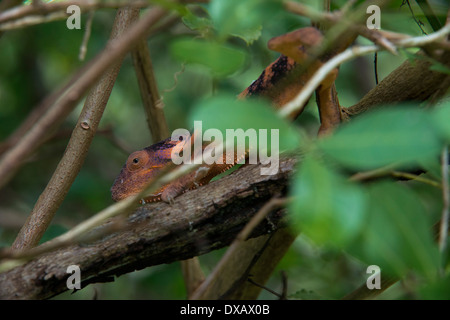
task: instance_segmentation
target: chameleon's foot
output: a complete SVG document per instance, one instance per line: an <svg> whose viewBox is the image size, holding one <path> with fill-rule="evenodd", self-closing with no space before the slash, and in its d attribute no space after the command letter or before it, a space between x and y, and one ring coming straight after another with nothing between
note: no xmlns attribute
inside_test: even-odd
<svg viewBox="0 0 450 320"><path fill-rule="evenodd" d="M174 205L175 204L175 200L174 197L167 196L169 197L165 200L164 201L170 205Z"/></svg>
<svg viewBox="0 0 450 320"><path fill-rule="evenodd" d="M164 190L161 195L161 200L167 203L173 204L175 198L191 188L195 188L201 185L200 181L207 175L209 169L201 167L195 171L188 174L169 184Z"/></svg>
<svg viewBox="0 0 450 320"><path fill-rule="evenodd" d="M173 205L175 202L174 198L183 192L183 191L178 190L178 188L172 188L168 187L162 194L161 196L161 200L171 205Z"/></svg>

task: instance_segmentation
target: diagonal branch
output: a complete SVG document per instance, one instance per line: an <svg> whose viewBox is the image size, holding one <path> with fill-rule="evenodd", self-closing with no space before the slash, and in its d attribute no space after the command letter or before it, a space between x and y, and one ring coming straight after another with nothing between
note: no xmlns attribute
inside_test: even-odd
<svg viewBox="0 0 450 320"><path fill-rule="evenodd" d="M295 158L280 159L280 172L272 177L259 175L260 165L243 166L239 171L179 197L174 204L154 203L142 206L128 218L128 228L124 231L116 233L94 243L74 245L48 253L25 264L0 274L0 299L14 299L47 298L67 290L66 281L68 275L66 271L69 265L77 265L81 268L82 285L104 281L108 278L153 265L187 259L228 245L257 211L275 195L286 196L288 181L296 162ZM270 222L264 221L255 228L249 237L253 237L270 232L286 223L282 208L270 214Z"/></svg>

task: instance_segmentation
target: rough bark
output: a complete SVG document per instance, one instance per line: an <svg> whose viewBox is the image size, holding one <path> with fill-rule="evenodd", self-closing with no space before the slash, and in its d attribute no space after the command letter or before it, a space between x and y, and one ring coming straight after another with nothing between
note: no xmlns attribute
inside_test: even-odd
<svg viewBox="0 0 450 320"><path fill-rule="evenodd" d="M427 100L438 91L441 91L441 85L446 82L450 78L447 74L436 71L430 70L432 63L426 60L415 60L414 62L406 61L400 66L385 78L356 104L343 110L345 114L352 116L360 114L377 107L386 104L393 104L408 101L414 101L419 102ZM438 61L450 67L450 51L437 58Z"/></svg>
<svg viewBox="0 0 450 320"><path fill-rule="evenodd" d="M82 286L95 282L111 281L114 277L150 266L191 258L228 245L253 215L276 194L286 195L287 189L287 182L296 162L295 158L285 158L280 160L280 172L275 176L260 176L260 165L250 165L242 168L232 174L198 189L187 193L177 198L175 204L170 205L163 203L148 204L141 207L129 217L127 229L90 244L79 244L48 253L25 264L0 274L0 299L39 299L48 298L67 290L66 282L69 275L66 271L69 265L79 265L81 272ZM286 218L283 209L275 211L253 231L252 237L273 232L274 228L278 228L284 225Z"/></svg>

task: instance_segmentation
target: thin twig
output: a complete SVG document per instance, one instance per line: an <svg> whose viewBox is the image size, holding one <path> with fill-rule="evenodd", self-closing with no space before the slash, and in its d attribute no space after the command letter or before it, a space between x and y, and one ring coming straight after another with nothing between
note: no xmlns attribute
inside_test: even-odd
<svg viewBox="0 0 450 320"><path fill-rule="evenodd" d="M293 198L273 198L262 207L240 232L237 236L235 240L236 243L243 242L247 240L251 233L266 217L272 210L279 207L284 206L290 202Z"/></svg>
<svg viewBox="0 0 450 320"><path fill-rule="evenodd" d="M439 30L442 26L439 20L433 12L430 6L426 0L416 0L417 3L425 15L433 30L434 31L435 31Z"/></svg>
<svg viewBox="0 0 450 320"><path fill-rule="evenodd" d="M285 117L292 113L299 112L303 108L304 108L309 98L315 90L328 75L331 71L344 62L356 57L366 54L375 52L381 49L377 46L358 47L360 46L350 48L332 58L321 67L317 71L311 79L307 83L303 88L299 94L292 100L284 105L279 112L281 116Z"/></svg>
<svg viewBox="0 0 450 320"><path fill-rule="evenodd" d="M182 63L181 65L181 69L173 74L173 83L172 87L165 89L162 90L163 97L162 95L161 100L165 99L164 98L164 94L167 93L171 92L177 88L178 84L179 79L177 78L185 72L185 63Z"/></svg>
<svg viewBox="0 0 450 320"><path fill-rule="evenodd" d="M389 165L387 166L375 169L368 171L360 172L356 173L350 177L349 176L349 181L361 181L368 180L388 175L392 170L393 166L394 165Z"/></svg>
<svg viewBox="0 0 450 320"><path fill-rule="evenodd" d="M349 179L349 181L362 181L374 179L387 176L390 176L398 178L402 178L410 180L413 180L427 184L437 188L441 188L441 186L438 182L431 179L425 178L418 175L407 172L403 172L394 170L395 165L390 165L369 171L359 172L353 175Z"/></svg>
<svg viewBox="0 0 450 320"><path fill-rule="evenodd" d="M427 34L422 27L424 26L423 22L417 19L416 18L410 3L409 4L409 0L403 0L402 4L400 5L402 6L406 3L410 11L411 15L413 19L421 30L424 35L426 35Z"/></svg>
<svg viewBox="0 0 450 320"><path fill-rule="evenodd" d="M79 59L80 61L84 61L87 51L87 45L90 38L92 26L92 24L94 16L95 11L90 11L88 17L86 24L85 31L83 38L81 48L80 46Z"/></svg>
<svg viewBox="0 0 450 320"><path fill-rule="evenodd" d="M441 188L441 186L438 182L431 179L425 178L418 175L406 172L394 171L390 171L389 174L397 178L402 178L415 181L424 183L432 186L437 188Z"/></svg>
<svg viewBox="0 0 450 320"><path fill-rule="evenodd" d="M378 54L376 51L374 54L374 66L375 82L377 86L379 82L378 79L378 73L377 69L378 63Z"/></svg>
<svg viewBox="0 0 450 320"><path fill-rule="evenodd" d="M66 19L68 16L68 14L64 12L54 12L48 14L44 16L27 16L21 19L17 20L10 21L0 24L0 32L22 28L54 21Z"/></svg>
<svg viewBox="0 0 450 320"><path fill-rule="evenodd" d="M254 285L267 291L279 298L281 300L283 298L282 294L280 294L269 288L254 281L250 278L248 278L247 281Z"/></svg>
<svg viewBox="0 0 450 320"><path fill-rule="evenodd" d="M327 23L335 23L339 21L341 14L340 12L333 13L320 11L308 6L298 2L288 1L284 3L286 10L301 16L305 16L316 22Z"/></svg>

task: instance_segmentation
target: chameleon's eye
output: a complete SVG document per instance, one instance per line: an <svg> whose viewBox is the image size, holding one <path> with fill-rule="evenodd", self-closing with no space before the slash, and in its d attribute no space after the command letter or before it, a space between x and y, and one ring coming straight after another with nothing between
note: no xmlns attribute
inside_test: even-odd
<svg viewBox="0 0 450 320"><path fill-rule="evenodd" d="M147 152L143 151L136 151L130 155L127 161L127 167L129 171L134 171L139 169L146 165L149 159L149 156Z"/></svg>
<svg viewBox="0 0 450 320"><path fill-rule="evenodd" d="M184 137L183 136L179 136L179 141L183 141L184 139Z"/></svg>

